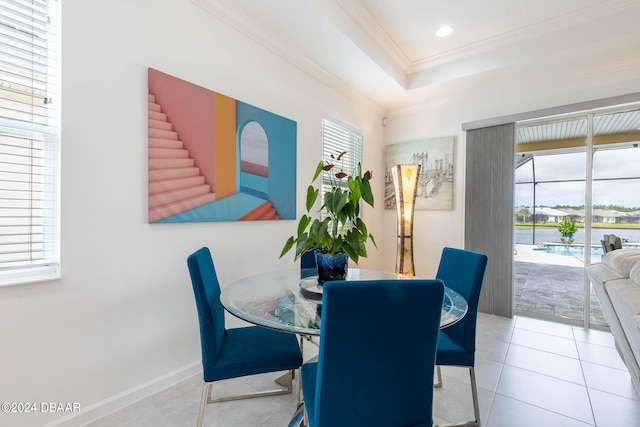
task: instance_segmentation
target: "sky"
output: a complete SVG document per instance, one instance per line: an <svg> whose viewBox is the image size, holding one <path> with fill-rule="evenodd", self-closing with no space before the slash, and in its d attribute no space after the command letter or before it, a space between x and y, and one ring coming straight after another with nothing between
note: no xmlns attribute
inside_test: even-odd
<svg viewBox="0 0 640 427"><path fill-rule="evenodd" d="M243 129L241 135L241 155L243 160L264 166L268 166L268 138L262 126L258 123L254 121L250 121Z"/></svg>
<svg viewBox="0 0 640 427"><path fill-rule="evenodd" d="M615 205L629 207L640 207L640 147L623 149L595 151L593 162L593 172L594 176L593 193L593 205ZM555 181L579 179L584 179L586 169L585 165L586 157L585 153L565 153L550 155L536 155L535 160L535 173L537 181ZM580 206L585 204L585 182L544 182L537 185L536 200L535 204L539 206L555 206L559 205ZM516 185L515 196L515 206L533 206L532 185ZM532 168L530 161L516 171L516 182L532 181ZM619 179L621 178L638 178L636 179Z"/></svg>

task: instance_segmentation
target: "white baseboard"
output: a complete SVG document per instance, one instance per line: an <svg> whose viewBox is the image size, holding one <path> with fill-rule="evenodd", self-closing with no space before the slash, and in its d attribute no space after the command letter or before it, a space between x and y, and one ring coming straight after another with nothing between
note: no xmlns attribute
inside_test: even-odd
<svg viewBox="0 0 640 427"><path fill-rule="evenodd" d="M42 427L74 427L87 424L121 409L167 388L202 372L202 366L200 360L184 367L122 392L82 409L79 413L69 415L55 420Z"/></svg>

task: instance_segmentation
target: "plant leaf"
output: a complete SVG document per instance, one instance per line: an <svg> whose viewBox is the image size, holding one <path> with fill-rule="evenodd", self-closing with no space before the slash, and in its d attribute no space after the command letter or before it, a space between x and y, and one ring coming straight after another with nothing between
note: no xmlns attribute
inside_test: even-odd
<svg viewBox="0 0 640 427"><path fill-rule="evenodd" d="M296 245L296 259L304 253L306 252L309 246L308 243L308 236L305 232L302 236L298 237Z"/></svg>
<svg viewBox="0 0 640 427"><path fill-rule="evenodd" d="M353 249L348 245L344 245L343 249L347 254L351 260L355 262L357 264L359 257L357 253L353 251Z"/></svg>
<svg viewBox="0 0 640 427"><path fill-rule="evenodd" d="M353 196L352 199L357 204L362 196L361 186L361 182L359 178L349 178L349 187L351 191Z"/></svg>
<svg viewBox="0 0 640 427"><path fill-rule="evenodd" d="M368 234L366 224L364 223L360 217L359 216L356 220L356 227L363 236L365 236L365 241Z"/></svg>
<svg viewBox="0 0 640 427"><path fill-rule="evenodd" d="M297 235L300 236L302 235L311 221L310 217L306 215L303 215L300 220L299 224L298 225Z"/></svg>
<svg viewBox="0 0 640 427"><path fill-rule="evenodd" d="M372 242L376 248L377 250L378 248L373 235L371 234L369 234L369 238Z"/></svg>
<svg viewBox="0 0 640 427"><path fill-rule="evenodd" d="M315 219L312 224L309 233L310 239L312 240L321 248L328 246L328 231L327 233L328 225L328 219L321 221Z"/></svg>
<svg viewBox="0 0 640 427"><path fill-rule="evenodd" d="M349 193L338 188L334 192L331 203L331 210L336 213L340 212L347 203L348 199Z"/></svg>
<svg viewBox="0 0 640 427"><path fill-rule="evenodd" d="M373 194L370 183L368 180L363 180L360 187L362 194L362 199L368 204L373 207L374 207L374 199Z"/></svg>
<svg viewBox="0 0 640 427"><path fill-rule="evenodd" d="M293 236L291 236L287 241L284 246L282 252L281 251L280 258L281 258L290 250L293 245L295 241Z"/></svg>
<svg viewBox="0 0 640 427"><path fill-rule="evenodd" d="M311 184L310 184L307 190L306 204L306 208L307 212L309 212L315 203L317 199L319 192L319 190L314 188Z"/></svg>
<svg viewBox="0 0 640 427"><path fill-rule="evenodd" d="M312 180L312 182L315 181L322 171L323 171L324 165L323 161L321 160L318 164L316 168L316 170Z"/></svg>

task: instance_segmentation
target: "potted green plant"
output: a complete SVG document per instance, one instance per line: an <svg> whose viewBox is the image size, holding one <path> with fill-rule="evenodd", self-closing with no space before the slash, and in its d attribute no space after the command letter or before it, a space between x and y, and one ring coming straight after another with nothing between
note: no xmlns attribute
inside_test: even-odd
<svg viewBox="0 0 640 427"><path fill-rule="evenodd" d="M561 235L561 239L562 243L573 243L574 239L574 235L578 228L577 224L569 219L565 218L562 222L557 225L557 227Z"/></svg>
<svg viewBox="0 0 640 427"><path fill-rule="evenodd" d="M320 284L327 280L337 280L345 278L349 259L357 263L360 257L367 257L366 243L369 239L376 245L373 235L369 233L366 225L360 216L360 200L373 207L374 199L370 183L373 174L369 171L363 172L359 162L355 171L348 173L344 168L344 157L346 152L331 155L332 162L319 161L311 183L307 188L306 205L306 213L299 219L296 236L290 236L285 244L280 257L284 255L295 246L295 260L308 251L315 251ZM320 211L326 213L320 218L312 218L310 214L320 194L323 179L316 189L313 184L323 174L327 174L330 187L322 196Z"/></svg>

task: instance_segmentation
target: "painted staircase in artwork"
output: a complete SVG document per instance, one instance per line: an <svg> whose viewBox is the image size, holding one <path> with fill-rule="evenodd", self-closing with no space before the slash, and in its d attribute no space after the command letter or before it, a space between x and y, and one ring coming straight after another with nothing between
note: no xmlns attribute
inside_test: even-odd
<svg viewBox="0 0 640 427"><path fill-rule="evenodd" d="M210 187L205 181L189 152L178 138L177 132L173 131L173 124L167 120L167 116L163 113L160 105L156 103L155 96L150 94L148 102L149 114L148 118L149 136L149 222L155 222L214 201L215 196Z"/></svg>
<svg viewBox="0 0 640 427"><path fill-rule="evenodd" d="M212 202L216 200L215 194L201 173L199 168L195 166L195 161L178 137L178 133L174 131L172 123L168 121L166 114L162 113L161 105L157 103L154 95L149 94L148 99L149 177L149 222L153 223ZM271 202L267 200L255 209L243 216L238 220L276 220L280 218Z"/></svg>
<svg viewBox="0 0 640 427"><path fill-rule="evenodd" d="M276 210L272 205L272 201L267 201L261 205L257 208L240 218L239 219L240 221L247 220L279 220L280 216L277 214Z"/></svg>

